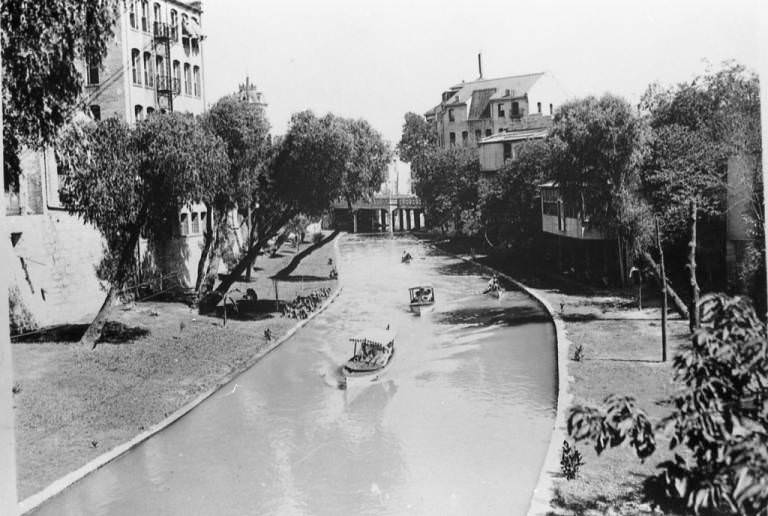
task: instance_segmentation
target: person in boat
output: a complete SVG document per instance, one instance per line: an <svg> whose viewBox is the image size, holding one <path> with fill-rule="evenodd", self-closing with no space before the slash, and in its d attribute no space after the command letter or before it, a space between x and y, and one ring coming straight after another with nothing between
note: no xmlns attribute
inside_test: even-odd
<svg viewBox="0 0 768 516"><path fill-rule="evenodd" d="M489 280L488 285L488 289L487 287L486 293L491 292L493 292L501 290L500 284L499 284L497 275L494 273Z"/></svg>
<svg viewBox="0 0 768 516"><path fill-rule="evenodd" d="M407 262L411 261L412 257L410 253L409 252L404 250L402 255L401 260L403 262Z"/></svg>

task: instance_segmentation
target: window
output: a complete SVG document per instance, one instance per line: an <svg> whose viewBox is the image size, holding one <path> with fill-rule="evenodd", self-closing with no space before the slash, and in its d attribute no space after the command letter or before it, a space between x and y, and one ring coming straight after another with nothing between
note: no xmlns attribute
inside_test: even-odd
<svg viewBox="0 0 768 516"><path fill-rule="evenodd" d="M193 212L192 214L191 212L191 234L196 234L200 233L200 228L199 215L197 212Z"/></svg>
<svg viewBox="0 0 768 516"><path fill-rule="evenodd" d="M462 134L462 145L466 147L468 144L468 133L467 131L463 131Z"/></svg>
<svg viewBox="0 0 768 516"><path fill-rule="evenodd" d="M449 135L449 140L450 146L455 146L456 140L456 135L454 132L450 132Z"/></svg>
<svg viewBox="0 0 768 516"><path fill-rule="evenodd" d="M156 72L158 76L159 77L160 76L166 77L166 72L164 60L162 56L158 55L156 57ZM162 85L158 83L159 88ZM158 77L158 82L161 80Z"/></svg>
<svg viewBox="0 0 768 516"><path fill-rule="evenodd" d="M498 105L498 111L497 113L499 118L504 118L505 114L504 105L505 104L501 103L499 104Z"/></svg>
<svg viewBox="0 0 768 516"><path fill-rule="evenodd" d="M507 142L503 143L503 159L504 161L511 160L512 158L512 145L510 142Z"/></svg>
<svg viewBox="0 0 768 516"><path fill-rule="evenodd" d="M175 93L179 93L181 85L181 69L179 60L173 60L173 71L174 83L172 86Z"/></svg>
<svg viewBox="0 0 768 516"><path fill-rule="evenodd" d="M143 107L140 105L135 105L134 111L135 117L135 121L137 121L142 120L143 114Z"/></svg>
<svg viewBox="0 0 768 516"><path fill-rule="evenodd" d="M449 109L448 112L449 121L452 122L456 121L455 120L454 113L453 109Z"/></svg>
<svg viewBox="0 0 768 516"><path fill-rule="evenodd" d="M542 189L543 214L545 215L558 216L558 197L556 191L552 189Z"/></svg>
<svg viewBox="0 0 768 516"><path fill-rule="evenodd" d="M492 132L492 130L490 129L486 129L485 131L485 135L486 137L491 136Z"/></svg>
<svg viewBox="0 0 768 516"><path fill-rule="evenodd" d="M132 60L131 64L132 68L132 75L133 83L137 85L141 85L141 74L140 51L137 49L132 49Z"/></svg>
<svg viewBox="0 0 768 516"><path fill-rule="evenodd" d="M156 2L153 6L153 10L154 20L155 23L161 23L162 21L162 13L160 4Z"/></svg>
<svg viewBox="0 0 768 516"><path fill-rule="evenodd" d="M188 95L192 93L191 74L191 68L189 63L184 63L184 93Z"/></svg>
<svg viewBox="0 0 768 516"><path fill-rule="evenodd" d="M153 116L155 111L156 110L152 107L147 107L146 112L146 117L149 118Z"/></svg>
<svg viewBox="0 0 768 516"><path fill-rule="evenodd" d="M144 80L145 86L149 87L153 87L154 83L154 77L152 58L152 54L149 52L145 52L143 61L144 67Z"/></svg>
<svg viewBox="0 0 768 516"><path fill-rule="evenodd" d="M537 111L540 115L542 112L542 106L541 102L538 102L537 105Z"/></svg>
<svg viewBox="0 0 768 516"><path fill-rule="evenodd" d="M91 105L89 109L90 109L91 117L96 121L102 120L101 119L100 105Z"/></svg>
<svg viewBox="0 0 768 516"><path fill-rule="evenodd" d="M149 12L148 0L142 0L141 7L141 19L142 31L149 32L149 26L148 22Z"/></svg>
<svg viewBox="0 0 768 516"><path fill-rule="evenodd" d="M519 104L518 102L512 102L511 109L511 117L520 117Z"/></svg>
<svg viewBox="0 0 768 516"><path fill-rule="evenodd" d="M180 216L180 223L179 232L181 236L185 236L189 235L188 214L186 213L181 213Z"/></svg>
<svg viewBox="0 0 768 516"><path fill-rule="evenodd" d="M549 114L552 115L553 115L553 104L550 103L549 106Z"/></svg>
<svg viewBox="0 0 768 516"><path fill-rule="evenodd" d="M171 26L172 36L175 41L178 41L178 12L173 8L170 12L170 22Z"/></svg>
<svg viewBox="0 0 768 516"><path fill-rule="evenodd" d="M481 139L482 135L481 131L478 129L476 130L475 131L475 140L478 141Z"/></svg>
<svg viewBox="0 0 768 516"><path fill-rule="evenodd" d="M188 32L188 26L189 20L188 22L188 17L186 14L182 14L182 38L187 38L189 37Z"/></svg>
<svg viewBox="0 0 768 516"><path fill-rule="evenodd" d="M206 231L205 230L207 222L206 216L207 218L207 213L206 211L202 211L201 213L200 211L200 222L202 229L203 227L202 231Z"/></svg>
<svg viewBox="0 0 768 516"><path fill-rule="evenodd" d="M194 88L194 94L197 98L201 96L201 85L200 68L196 65L193 70Z"/></svg>
<svg viewBox="0 0 768 516"><path fill-rule="evenodd" d="M130 24L131 28L132 28L136 29L137 27L136 8L134 0L129 0L129 14Z"/></svg>
<svg viewBox="0 0 768 516"><path fill-rule="evenodd" d="M87 62L87 74L86 80L88 85L97 85L99 82L99 62Z"/></svg>
<svg viewBox="0 0 768 516"><path fill-rule="evenodd" d="M191 50L193 55L198 55L200 51L198 39L192 39L191 44Z"/></svg>

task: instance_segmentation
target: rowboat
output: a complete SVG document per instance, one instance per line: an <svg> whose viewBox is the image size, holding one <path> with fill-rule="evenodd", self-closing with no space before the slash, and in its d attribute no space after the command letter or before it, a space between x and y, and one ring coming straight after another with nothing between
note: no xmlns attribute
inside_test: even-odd
<svg viewBox="0 0 768 516"><path fill-rule="evenodd" d="M505 292L500 286L499 288L491 289L485 292L487 294L497 299L501 299L503 296Z"/></svg>
<svg viewBox="0 0 768 516"><path fill-rule="evenodd" d="M421 313L432 310L434 307L435 302L434 289L430 286L418 286L409 289L410 299L410 310L415 313L420 315Z"/></svg>
<svg viewBox="0 0 768 516"><path fill-rule="evenodd" d="M353 356L342 366L342 371L347 385L352 380L375 381L383 370L390 364L394 356L395 350L394 343L395 333L389 330L371 329L359 335L350 339L354 346Z"/></svg>

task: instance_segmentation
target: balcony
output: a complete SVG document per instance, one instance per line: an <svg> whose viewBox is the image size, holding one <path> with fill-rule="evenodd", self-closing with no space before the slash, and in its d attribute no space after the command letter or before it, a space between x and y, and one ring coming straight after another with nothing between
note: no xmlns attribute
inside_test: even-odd
<svg viewBox="0 0 768 516"><path fill-rule="evenodd" d="M154 22L153 29L153 35L155 40L159 42L172 41L178 41L178 27L162 22Z"/></svg>
<svg viewBox="0 0 768 516"><path fill-rule="evenodd" d="M158 74L156 78L157 80L157 92L159 95L171 93L174 95L179 95L181 92L181 88L180 81L178 78L165 75L160 75Z"/></svg>

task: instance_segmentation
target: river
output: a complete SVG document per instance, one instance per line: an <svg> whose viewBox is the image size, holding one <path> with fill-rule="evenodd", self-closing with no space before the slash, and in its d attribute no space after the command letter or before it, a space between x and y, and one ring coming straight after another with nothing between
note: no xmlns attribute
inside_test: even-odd
<svg viewBox="0 0 768 516"><path fill-rule="evenodd" d="M541 308L521 292L511 291L500 301L480 294L488 278L476 267L439 252L411 237L370 237L347 234L341 242L340 279L343 291L334 303L296 335L171 426L40 506L33 515L378 515L525 514L546 452L555 412L556 376L554 328ZM337 369L353 351L347 338L367 327L389 326L397 331L396 356L380 380L359 388L339 390ZM418 317L408 312L408 286L433 284L437 300L435 311ZM404 248L416 257L408 266L399 262Z"/></svg>

